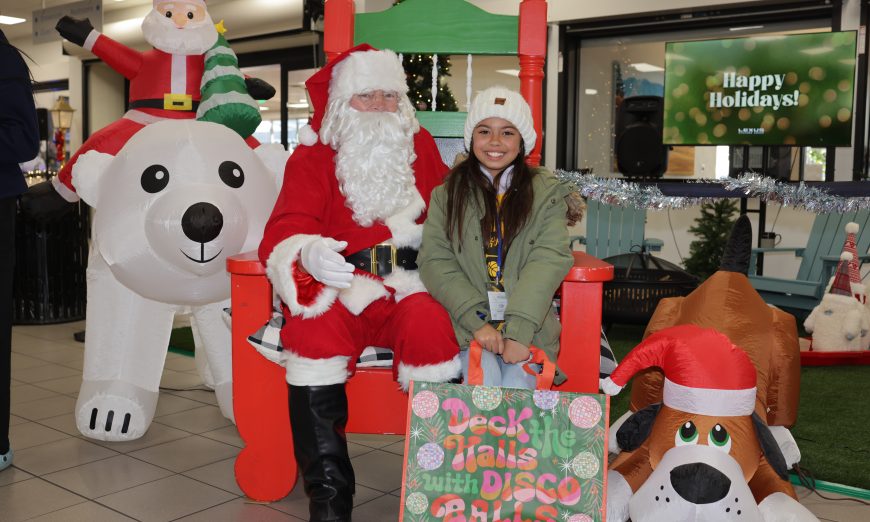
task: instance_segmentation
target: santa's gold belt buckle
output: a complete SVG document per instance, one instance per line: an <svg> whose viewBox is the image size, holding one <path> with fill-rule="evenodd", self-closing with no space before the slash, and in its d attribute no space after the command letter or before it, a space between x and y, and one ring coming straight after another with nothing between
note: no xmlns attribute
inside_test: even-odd
<svg viewBox="0 0 870 522"><path fill-rule="evenodd" d="M165 93L164 96L164 110L183 110L187 111L192 110L192 96L188 94Z"/></svg>

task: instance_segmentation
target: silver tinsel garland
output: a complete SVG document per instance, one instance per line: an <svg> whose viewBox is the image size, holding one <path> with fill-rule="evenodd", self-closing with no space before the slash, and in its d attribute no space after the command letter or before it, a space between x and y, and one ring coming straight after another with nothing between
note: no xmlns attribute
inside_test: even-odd
<svg viewBox="0 0 870 522"><path fill-rule="evenodd" d="M719 180L707 179L688 181L692 183L718 184L727 190L741 193L745 197L758 198L767 202L773 202L815 213L847 212L865 209L870 209L870 197L862 197L848 198L832 195L822 190L809 186L802 182L795 184L784 183L752 172L738 177ZM713 197L688 197L666 196L654 185L643 185L615 178L602 178L573 171L557 170L556 175L560 180L574 186L584 197L612 205L642 209L681 209L715 201Z"/></svg>

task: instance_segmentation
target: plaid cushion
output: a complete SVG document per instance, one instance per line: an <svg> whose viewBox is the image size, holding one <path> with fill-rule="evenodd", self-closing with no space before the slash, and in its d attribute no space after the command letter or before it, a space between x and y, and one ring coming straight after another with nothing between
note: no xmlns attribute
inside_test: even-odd
<svg viewBox="0 0 870 522"><path fill-rule="evenodd" d="M280 336L280 332L286 322L280 310L273 310L272 316L268 322L247 338L248 342L261 354L271 361L280 364L280 354L283 350ZM367 347L363 351L357 362L357 367L391 367L393 360L393 352L387 348Z"/></svg>

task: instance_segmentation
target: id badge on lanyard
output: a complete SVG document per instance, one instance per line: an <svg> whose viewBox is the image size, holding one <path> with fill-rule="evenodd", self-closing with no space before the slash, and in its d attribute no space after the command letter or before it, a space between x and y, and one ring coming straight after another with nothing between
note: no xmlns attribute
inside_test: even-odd
<svg viewBox="0 0 870 522"><path fill-rule="evenodd" d="M490 318L495 321L504 321L507 304L507 294L502 291L487 291L490 311ZM503 244L501 230L501 223L499 213L497 212L495 225L497 237L497 257L496 261L497 265L496 280L496 284L502 284L503 250Z"/></svg>

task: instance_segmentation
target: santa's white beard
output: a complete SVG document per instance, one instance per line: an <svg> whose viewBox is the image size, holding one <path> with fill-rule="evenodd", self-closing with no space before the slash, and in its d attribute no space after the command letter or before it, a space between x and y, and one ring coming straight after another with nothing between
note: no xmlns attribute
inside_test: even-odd
<svg viewBox="0 0 870 522"><path fill-rule="evenodd" d="M336 173L341 191L353 213L353 219L362 226L367 226L391 216L411 203L416 192L412 164L416 158L413 146L414 131L418 128L412 114L409 122L403 110L395 113L358 112L345 104L331 104L324 119L321 134L322 139L336 149Z"/></svg>
<svg viewBox="0 0 870 522"><path fill-rule="evenodd" d="M182 29L177 28L171 19L167 18L156 11L152 9L144 19L142 25L143 34L147 42L154 47L169 54L186 55L196 55L203 54L207 51L216 43L218 34L212 20L206 11L204 21L193 23L189 23Z"/></svg>

